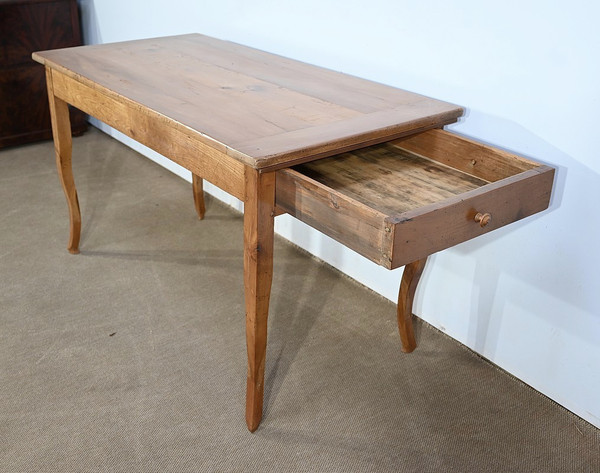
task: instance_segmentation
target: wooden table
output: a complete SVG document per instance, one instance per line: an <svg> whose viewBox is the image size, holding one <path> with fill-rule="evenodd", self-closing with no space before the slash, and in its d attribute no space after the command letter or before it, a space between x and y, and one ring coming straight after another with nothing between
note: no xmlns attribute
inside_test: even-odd
<svg viewBox="0 0 600 473"><path fill-rule="evenodd" d="M398 319L403 351L412 351L416 346L412 329L412 301L427 255L547 208L553 177L553 169L456 136L439 129L457 120L464 110L454 105L224 41L196 34L33 53L34 59L45 65L58 170L70 211L69 252L78 253L81 218L71 166L72 145L67 104L75 106L192 171L194 195L198 217L205 215L201 180L206 179L244 202L244 272L248 366L245 421L252 432L261 421L269 301L272 277L274 217L282 212L290 213L387 268L406 266L399 293Z"/></svg>

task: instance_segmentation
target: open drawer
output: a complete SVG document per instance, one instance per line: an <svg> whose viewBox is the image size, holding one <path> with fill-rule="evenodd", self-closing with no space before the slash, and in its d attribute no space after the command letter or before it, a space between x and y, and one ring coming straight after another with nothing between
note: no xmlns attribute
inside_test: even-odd
<svg viewBox="0 0 600 473"><path fill-rule="evenodd" d="M290 214L386 268L397 268L546 209L551 195L554 172L552 168L464 138L443 130L432 130L402 139L345 153L278 171L276 193L276 203L279 210Z"/></svg>

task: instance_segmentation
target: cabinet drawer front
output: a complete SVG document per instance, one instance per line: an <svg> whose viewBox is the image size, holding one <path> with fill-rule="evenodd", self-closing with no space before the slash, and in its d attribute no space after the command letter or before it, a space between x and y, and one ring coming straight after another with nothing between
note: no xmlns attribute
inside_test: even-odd
<svg viewBox="0 0 600 473"><path fill-rule="evenodd" d="M375 262L390 269L398 267L473 238L543 210L549 205L554 173L552 168L440 130L433 130L400 141L378 145L316 161L278 172L276 200L280 211L287 212Z"/></svg>
<svg viewBox="0 0 600 473"><path fill-rule="evenodd" d="M484 234L539 212L547 208L549 203L555 170L547 166L542 166L500 181L495 182L445 201L410 211L399 216L389 217L388 222L393 228L393 240L391 254L390 267L395 268ZM477 215L480 219L485 215L490 216L483 224L475 219Z"/></svg>

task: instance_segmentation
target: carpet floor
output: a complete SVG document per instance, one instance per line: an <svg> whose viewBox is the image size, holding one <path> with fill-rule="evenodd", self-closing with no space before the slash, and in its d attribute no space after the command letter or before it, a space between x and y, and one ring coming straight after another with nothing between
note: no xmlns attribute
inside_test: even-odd
<svg viewBox="0 0 600 473"><path fill-rule="evenodd" d="M242 216L209 196L205 220L197 221L189 184L97 130L74 139L74 169L83 217L81 255L67 253L68 224L67 207L55 172L52 142L46 142L0 150L0 472L223 472L600 472L600 431L428 325L417 321L418 350L409 355L401 353L393 304L278 237L276 241L265 384L265 404L262 424L253 435L247 431L244 420L246 362L242 265Z"/></svg>

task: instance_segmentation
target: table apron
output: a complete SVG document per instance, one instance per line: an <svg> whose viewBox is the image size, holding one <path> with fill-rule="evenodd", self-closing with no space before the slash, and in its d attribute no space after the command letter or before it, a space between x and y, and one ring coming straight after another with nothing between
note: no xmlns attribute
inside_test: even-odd
<svg viewBox="0 0 600 473"><path fill-rule="evenodd" d="M128 99L118 100L94 88L90 87L55 70L52 70L53 93L57 97L112 127L164 156L243 201L245 200L245 165L237 160L199 140L192 131L186 133L181 125L175 127L175 122Z"/></svg>

